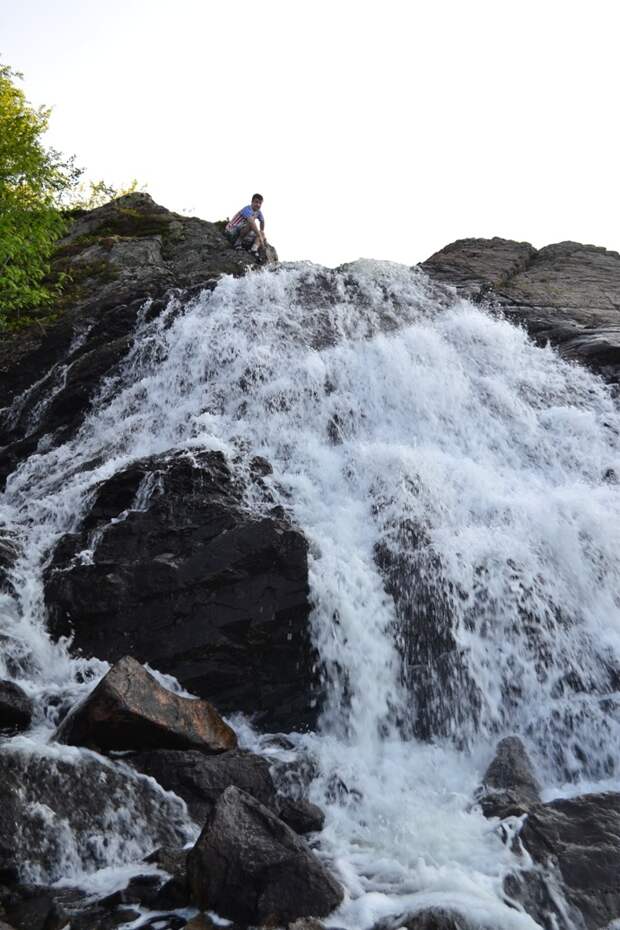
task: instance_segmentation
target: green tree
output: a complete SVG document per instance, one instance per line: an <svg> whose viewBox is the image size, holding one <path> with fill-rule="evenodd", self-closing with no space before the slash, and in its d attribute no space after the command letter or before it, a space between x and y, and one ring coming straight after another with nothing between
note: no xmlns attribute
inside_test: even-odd
<svg viewBox="0 0 620 930"><path fill-rule="evenodd" d="M34 108L27 101L23 92L15 82L22 77L7 66L0 65L0 330L12 326L31 311L48 305L57 293L59 285L46 284L45 280L50 268L50 258L55 242L65 229L65 221L57 205L63 193L75 187L81 172L72 161L41 142L48 125L50 110L44 107Z"/></svg>
<svg viewBox="0 0 620 930"><path fill-rule="evenodd" d="M92 210L127 194L146 191L146 185L139 185L138 180L134 178L129 182L117 188L109 184L102 179L95 181L84 181L63 200L63 205L68 211L81 210Z"/></svg>

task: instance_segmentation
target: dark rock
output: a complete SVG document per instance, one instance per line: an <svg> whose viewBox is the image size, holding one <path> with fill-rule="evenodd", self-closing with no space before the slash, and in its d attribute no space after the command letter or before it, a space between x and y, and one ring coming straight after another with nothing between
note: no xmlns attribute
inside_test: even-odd
<svg viewBox="0 0 620 930"><path fill-rule="evenodd" d="M163 793L148 780L125 767L104 762L89 754L67 749L62 755L46 750L40 753L12 751L10 742L0 749L0 868L11 869L28 863L30 868L53 881L63 877L68 866L95 869L107 865L108 845L117 847L117 860L123 862L135 858L136 850L145 845L144 854L155 845L182 845L189 837L181 802Z"/></svg>
<svg viewBox="0 0 620 930"><path fill-rule="evenodd" d="M453 285L466 296L498 305L509 319L523 324L540 345L550 341L566 358L575 359L592 368L613 383L620 383L620 254L603 248L571 242L562 242L536 251L530 244L496 238L490 239L464 239L453 243L432 256L420 266L436 281Z"/></svg>
<svg viewBox="0 0 620 930"><path fill-rule="evenodd" d="M108 909L127 905L138 905L148 910L159 911L183 907L189 903L189 893L185 868L181 868L180 861L175 864L177 874L169 880L163 879L161 875L149 874L134 876L125 888L113 893L100 902L103 907Z"/></svg>
<svg viewBox="0 0 620 930"><path fill-rule="evenodd" d="M194 901L201 908L213 910L222 915L238 922L284 924L305 916L325 917L339 905L343 897L342 889L313 854L306 843L264 806L238 788L230 787L220 797L195 846L188 855L188 878Z"/></svg>
<svg viewBox="0 0 620 930"><path fill-rule="evenodd" d="M32 702L23 689L13 682L0 680L0 730L8 730L13 731L27 729L30 725L33 712L33 706Z"/></svg>
<svg viewBox="0 0 620 930"><path fill-rule="evenodd" d="M531 763L521 739L513 736L501 740L497 746L496 753L485 774L481 791L477 799L486 817L496 816L501 817L518 816L527 811L533 806L540 803L540 786L534 774Z"/></svg>
<svg viewBox="0 0 620 930"><path fill-rule="evenodd" d="M264 758L243 750L230 751L218 756L206 756L196 751L176 751L160 750L133 755L127 760L140 771L153 777L162 787L175 793L186 801L191 817L202 827L221 794L231 785L239 788L251 795L267 807L273 808L275 804L275 791L269 771L269 764Z"/></svg>
<svg viewBox="0 0 620 930"><path fill-rule="evenodd" d="M82 911L78 911L71 914L70 930L114 930L136 921L140 917L140 912L134 909L125 907L115 908L111 911L94 903Z"/></svg>
<svg viewBox="0 0 620 930"><path fill-rule="evenodd" d="M145 862L156 865L173 877L177 877L181 878L186 876L187 866L187 850L180 847L173 847L166 846L158 848L145 857Z"/></svg>
<svg viewBox="0 0 620 930"><path fill-rule="evenodd" d="M620 916L620 793L602 793L557 800L532 807L521 830L520 838L526 850L543 869L546 875L542 890L540 873L533 872L512 876L507 888L544 927L552 927L552 915L556 915L554 927L569 930L568 919L587 930L597 930ZM567 918L562 914L561 895L565 897Z"/></svg>
<svg viewBox="0 0 620 930"><path fill-rule="evenodd" d="M139 915L138 910L106 905L99 901L92 903L92 898L78 889L49 887L33 885L22 885L8 894L0 892L0 896L5 913L10 916L14 930L86 930L112 930L136 919ZM8 926L0 921L0 930Z"/></svg>
<svg viewBox="0 0 620 930"><path fill-rule="evenodd" d="M172 213L154 202L148 194L134 192L93 210L76 215L68 236L59 242L53 264L55 273L67 275L64 293L55 311L62 314L58 322L35 327L0 340L0 397L6 406L0 410L0 479L9 474L23 457L33 450L42 436L54 432L54 442L59 442L75 429L88 408L103 377L111 373L127 351L145 300L153 300L156 312L166 304L159 299L176 288L192 289L209 285L222 274L242 274L257 263L254 256L231 248L219 225ZM272 248L268 260L278 260Z"/></svg>
<svg viewBox="0 0 620 930"><path fill-rule="evenodd" d="M5 903L6 916L16 930L64 930L69 921L69 916L65 909L54 898L48 891L33 887L31 891L26 893L23 897Z"/></svg>
<svg viewBox="0 0 620 930"><path fill-rule="evenodd" d="M325 822L325 815L321 808L307 800L282 797L278 798L277 811L279 818L298 834L305 834L322 830Z"/></svg>
<svg viewBox="0 0 620 930"><path fill-rule="evenodd" d="M53 736L58 742L82 746L94 747L105 751L150 748L197 748L204 752L222 752L237 746L236 735L207 701L182 697L164 688L140 664L130 657L125 657L114 665L89 695L68 714Z"/></svg>
<svg viewBox="0 0 620 930"><path fill-rule="evenodd" d="M271 729L301 729L313 724L317 716L315 658L310 638L306 539L284 519L252 516L243 504L243 493L220 453L204 453L191 459L181 455L151 459L136 463L100 486L91 511L79 532L63 538L47 575L46 596L51 631L56 637L74 633L74 649L114 662L127 653L175 676L189 691L213 701L221 712L244 711ZM151 498L138 509L131 509L139 490L147 479L158 486ZM101 536L89 564L83 564L77 554L90 547L94 532Z"/></svg>
<svg viewBox="0 0 620 930"><path fill-rule="evenodd" d="M417 912L413 914L402 914L384 919L375 924L372 930L496 930L489 924L471 923L454 911L441 908L432 908Z"/></svg>
<svg viewBox="0 0 620 930"><path fill-rule="evenodd" d="M311 783L319 775L319 765L317 759L311 753L305 750L297 750L292 758L284 758L272 757L270 772L279 795L299 799L306 797Z"/></svg>
<svg viewBox="0 0 620 930"><path fill-rule="evenodd" d="M181 907L187 905L189 901L189 889L187 879L187 851L183 849L163 847L146 857L145 861L156 864L161 869L170 875L170 879L163 884L157 894L156 903L157 907L164 910Z"/></svg>
<svg viewBox="0 0 620 930"><path fill-rule="evenodd" d="M382 573L386 590L393 598L399 625L404 674L411 700L412 717L401 722L404 733L426 741L440 735L452 737L457 744L465 743L469 729L475 729L480 711L482 700L478 687L469 673L467 656L457 644L454 634L454 619L447 580L437 555L423 530L406 520L393 531L397 545L379 545L375 553L375 559Z"/></svg>

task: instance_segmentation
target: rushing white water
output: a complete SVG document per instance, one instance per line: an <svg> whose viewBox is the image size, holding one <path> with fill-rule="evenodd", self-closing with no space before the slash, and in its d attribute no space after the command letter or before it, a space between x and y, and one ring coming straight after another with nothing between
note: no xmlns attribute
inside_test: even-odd
<svg viewBox="0 0 620 930"><path fill-rule="evenodd" d="M333 924L354 928L367 927L384 914L436 904L453 905L483 926L526 928L536 924L502 900L502 877L515 863L491 823L469 805L499 734L520 732L530 747L548 791L569 779L616 785L620 761L619 681L620 639L620 418L606 387L594 376L533 345L522 331L468 304L435 292L423 275L400 266L364 261L337 272L299 265L231 279L183 307L173 302L161 318L143 326L121 375L108 382L76 439L32 457L9 479L0 514L21 550L11 577L15 596L5 596L3 633L8 639L0 675L12 675L51 708L36 732L49 732L55 704L88 688L106 666L74 660L46 638L40 569L57 538L78 524L95 485L137 458L173 450L221 449L242 473L257 454L274 466L268 485L310 541L310 576L314 637L326 669L328 702L320 734L297 738L298 748L319 760L311 795L328 811L320 851L338 871L349 893ZM425 615L444 623L450 643L448 663L423 672L419 649L434 645ZM421 743L411 735L430 727L437 739ZM265 506L248 492L248 507Z"/></svg>

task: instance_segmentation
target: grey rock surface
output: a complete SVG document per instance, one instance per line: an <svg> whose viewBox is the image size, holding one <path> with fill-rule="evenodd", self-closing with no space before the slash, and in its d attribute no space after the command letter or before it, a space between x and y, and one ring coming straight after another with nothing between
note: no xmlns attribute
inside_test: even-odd
<svg viewBox="0 0 620 930"><path fill-rule="evenodd" d="M526 818L520 837L526 849L537 863L546 868L551 881L563 893L574 921L579 926L579 919L587 930L597 930L620 916L620 794L609 792L556 800L533 807ZM557 893L542 901L544 906L538 911L531 907L532 900L541 900L539 875L531 876L532 885L528 887L528 876L523 876L521 886L525 891L525 905L536 919L545 920L545 910L551 915L555 909L557 926L565 930L570 930L570 925L557 906Z"/></svg>
<svg viewBox="0 0 620 930"><path fill-rule="evenodd" d="M495 755L488 768L483 779L483 786L478 802L486 816L518 816L541 802L540 785L534 773L532 765L524 745L518 737L513 736L502 739L498 744Z"/></svg>
<svg viewBox="0 0 620 930"><path fill-rule="evenodd" d="M107 865L106 848L111 842L117 848L120 860L130 861L142 844L182 846L187 839L184 813L180 802L164 794L146 779L121 766L105 762L92 754L81 754L72 749L15 752L7 742L0 749L0 869L29 866L39 878L54 881L65 875L67 870L80 865L89 870Z"/></svg>
<svg viewBox="0 0 620 930"><path fill-rule="evenodd" d="M231 785L241 789L269 808L273 810L276 796L267 761L260 756L244 750L234 750L215 756L207 756L195 751L184 751L159 750L134 754L126 760L140 771L154 778L164 789L172 791L186 801L190 815L202 827L220 796Z"/></svg>
<svg viewBox="0 0 620 930"><path fill-rule="evenodd" d="M524 325L539 344L552 343L565 357L585 364L615 384L620 383L620 254L599 247L572 242L560 242L538 250L529 244L494 238L458 240L431 256L421 266L435 281L455 286L460 293L477 301L487 302L502 309L508 319Z"/></svg>
<svg viewBox="0 0 620 930"><path fill-rule="evenodd" d="M325 917L339 905L343 897L342 889L303 840L265 807L243 791L231 786L221 795L195 846L188 855L188 878L194 901L200 908L214 910L222 916L242 923L284 925L300 917Z"/></svg>

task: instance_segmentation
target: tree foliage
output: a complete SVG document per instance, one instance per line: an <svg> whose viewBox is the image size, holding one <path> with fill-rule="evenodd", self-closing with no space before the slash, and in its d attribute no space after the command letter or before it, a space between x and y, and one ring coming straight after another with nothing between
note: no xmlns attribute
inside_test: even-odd
<svg viewBox="0 0 620 930"><path fill-rule="evenodd" d="M66 203L67 210L92 210L120 197L138 191L143 191L147 188L135 179L117 188L102 180L95 181L87 181L80 184L70 195Z"/></svg>
<svg viewBox="0 0 620 930"><path fill-rule="evenodd" d="M74 188L81 173L72 160L42 144L42 136L47 128L50 111L43 107L33 108L16 82L21 76L6 66L0 65L0 329L9 327L30 311L45 306L53 300L59 284L49 285L45 281L54 244L65 228L65 222L57 205L62 194Z"/></svg>

